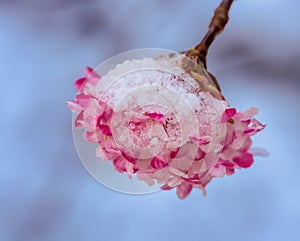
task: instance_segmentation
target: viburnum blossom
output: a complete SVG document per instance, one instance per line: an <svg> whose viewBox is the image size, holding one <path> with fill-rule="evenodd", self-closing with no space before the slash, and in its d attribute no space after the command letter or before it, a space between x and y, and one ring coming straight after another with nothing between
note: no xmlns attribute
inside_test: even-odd
<svg viewBox="0 0 300 241"><path fill-rule="evenodd" d="M214 178L234 174L236 169L243 169L248 168L254 163L253 154L250 150L252 142L250 137L264 129L264 125L253 117L258 113L258 108L251 108L243 112L239 112L230 106L205 74L188 71L182 68L180 60L176 59L167 64L167 59L146 60L155 67L162 65L171 65L171 71L153 70L149 71L143 70L131 73L124 77L105 91L99 89L102 79L113 77L113 72L102 77L91 68L87 67L85 76L74 83L78 92L75 99L67 103L70 109L77 114L74 125L84 130L84 138L89 142L97 144L96 155L101 158L112 162L116 171L128 174L130 179L133 174L150 185L160 182L162 191L177 188L177 194L180 199L187 197L193 188L201 189L204 195L206 194L206 186ZM160 105L145 105L147 98L142 104L139 95L149 95L157 88L152 98L159 100ZM187 109L182 103L182 99L188 101L192 114L182 114ZM128 67L130 63L116 67L115 73ZM168 89L170 89L172 98L167 99ZM135 94L125 91L137 89ZM168 108L163 107L164 100L169 104L165 104ZM130 98L125 93L131 93ZM180 97L176 100L176 93ZM255 150L258 155L259 150ZM156 66L155 62L159 62Z"/></svg>

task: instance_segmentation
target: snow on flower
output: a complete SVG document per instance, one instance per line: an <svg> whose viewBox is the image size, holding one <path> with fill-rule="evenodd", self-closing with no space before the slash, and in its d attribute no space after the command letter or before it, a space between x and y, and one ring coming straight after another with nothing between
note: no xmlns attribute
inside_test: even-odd
<svg viewBox="0 0 300 241"><path fill-rule="evenodd" d="M74 126L84 130L84 137L87 141L98 145L96 155L112 163L116 171L127 174L130 179L135 173L138 178L149 184L160 183L162 191L176 188L177 196L181 199L186 198L194 188L200 189L205 196L207 184L214 178L234 174L237 169L250 168L254 161L253 154L250 149L252 144L251 137L266 127L253 117L258 113L258 108L251 108L243 112L239 112L234 108L230 107L224 98L217 98L216 89L211 83L208 89L208 80L202 77L206 82L204 87L199 78L195 78L195 73L188 74L181 70L176 59L173 69L176 73L171 75L162 71L152 72L141 72L138 76L133 74L128 78L131 82L127 81L125 76L122 83L118 83L103 94L97 87L103 79L91 68L87 66L85 76L74 83L78 92L74 101L67 102L68 107L77 114ZM122 95L124 89L154 85L157 80L160 85L177 91L179 96L186 99L191 103L192 115L181 115L180 112L186 109L180 101L169 104L174 109L151 106L142 107L133 113L125 108L129 108L125 103L123 109L115 105L114 98ZM140 99L131 96L128 101L137 109ZM265 155L267 154L254 148L254 153ZM140 91L141 95L148 92ZM136 79L136 86L132 82ZM162 98L161 103L167 98ZM164 60L159 64L165 64ZM158 93L156 98L160 98Z"/></svg>

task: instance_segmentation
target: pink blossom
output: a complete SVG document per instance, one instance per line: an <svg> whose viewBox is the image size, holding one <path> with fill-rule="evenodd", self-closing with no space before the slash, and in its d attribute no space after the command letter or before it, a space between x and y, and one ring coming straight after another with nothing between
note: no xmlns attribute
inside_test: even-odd
<svg viewBox="0 0 300 241"><path fill-rule="evenodd" d="M134 148L126 150L116 142L118 136L114 136L112 121L114 115L122 118L126 115L122 112L117 112L112 105L97 96L95 87L101 78L92 68L87 66L85 76L75 81L75 86L78 92L74 100L67 102L68 107L77 114L74 124L76 128L84 129L84 137L87 141L98 145L96 153L100 157L112 163L116 171L123 173L127 173L130 178L134 173L142 180L151 185L155 183L161 183L161 190L169 190L176 188L177 196L181 199L186 198L194 188L200 189L205 196L207 184L214 178L220 178L234 174L236 169L243 169L251 167L254 161L253 154L265 156L267 152L261 149L251 149L252 142L251 136L263 130L266 126L253 117L258 113L258 108L251 108L243 112L239 112L234 108L230 107L225 100L216 99L208 92L207 88L203 89L206 103L210 105L213 116L218 118L211 120L199 115L201 126L200 132L187 137L184 142L170 142L175 139L174 134L175 122L165 121L171 119L168 113L161 113L157 110L149 111L142 111L133 114L124 126L133 139ZM152 153L159 144L163 145L159 152L148 158L141 158L141 153L146 149ZM217 130L211 129L209 125L212 121ZM155 136L150 138L149 133ZM219 105L214 110L214 105Z"/></svg>

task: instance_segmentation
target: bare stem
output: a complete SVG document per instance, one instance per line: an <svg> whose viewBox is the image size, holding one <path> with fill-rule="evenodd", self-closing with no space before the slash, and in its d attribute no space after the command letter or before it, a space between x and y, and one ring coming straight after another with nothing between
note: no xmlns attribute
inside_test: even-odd
<svg viewBox="0 0 300 241"><path fill-rule="evenodd" d="M207 68L206 61L206 57L210 46L213 42L218 34L220 34L224 29L229 19L229 15L228 14L231 6L234 0L223 0L219 6L215 9L214 15L209 25L209 28L206 34L203 38L201 42L193 49L187 51L187 56L197 60L198 63L203 65L205 69Z"/></svg>

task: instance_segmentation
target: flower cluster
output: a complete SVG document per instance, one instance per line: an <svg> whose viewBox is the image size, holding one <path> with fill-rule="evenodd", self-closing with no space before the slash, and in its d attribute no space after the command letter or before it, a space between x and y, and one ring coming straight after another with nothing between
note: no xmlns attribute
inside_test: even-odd
<svg viewBox="0 0 300 241"><path fill-rule="evenodd" d="M222 177L226 175L232 175L236 169L249 168L253 163L253 155L250 151L251 143L251 136L264 129L265 126L253 117L259 112L257 108L251 108L244 112L237 112L235 108L230 108L225 100L217 100L225 104L215 123L223 130L223 135L203 131L201 136L189 136L188 140L175 146L166 146L159 152L154 151L157 143L162 143L172 137L172 125L167 114L149 110L133 114L126 124L127 129L131 136L133 144L137 145L141 148L128 150L124 149L116 142L116 137L112 125L113 116L124 117L124 113L117 113L112 106L98 96L95 87L102 78L89 66L86 70L86 75L75 82L75 86L78 91L76 99L67 103L72 111L78 113L74 124L76 128L84 129L84 137L89 142L97 144L96 155L106 160L111 161L116 171L123 173L127 173L130 178L135 173L139 179L144 181L151 185L155 183L161 183L161 189L166 191L177 187L177 194L180 199L187 197L193 188L199 188L206 194L206 185L215 177ZM143 146L149 149L150 155L142 155ZM205 95L211 95L207 90ZM157 138L149 138L154 136Z"/></svg>

